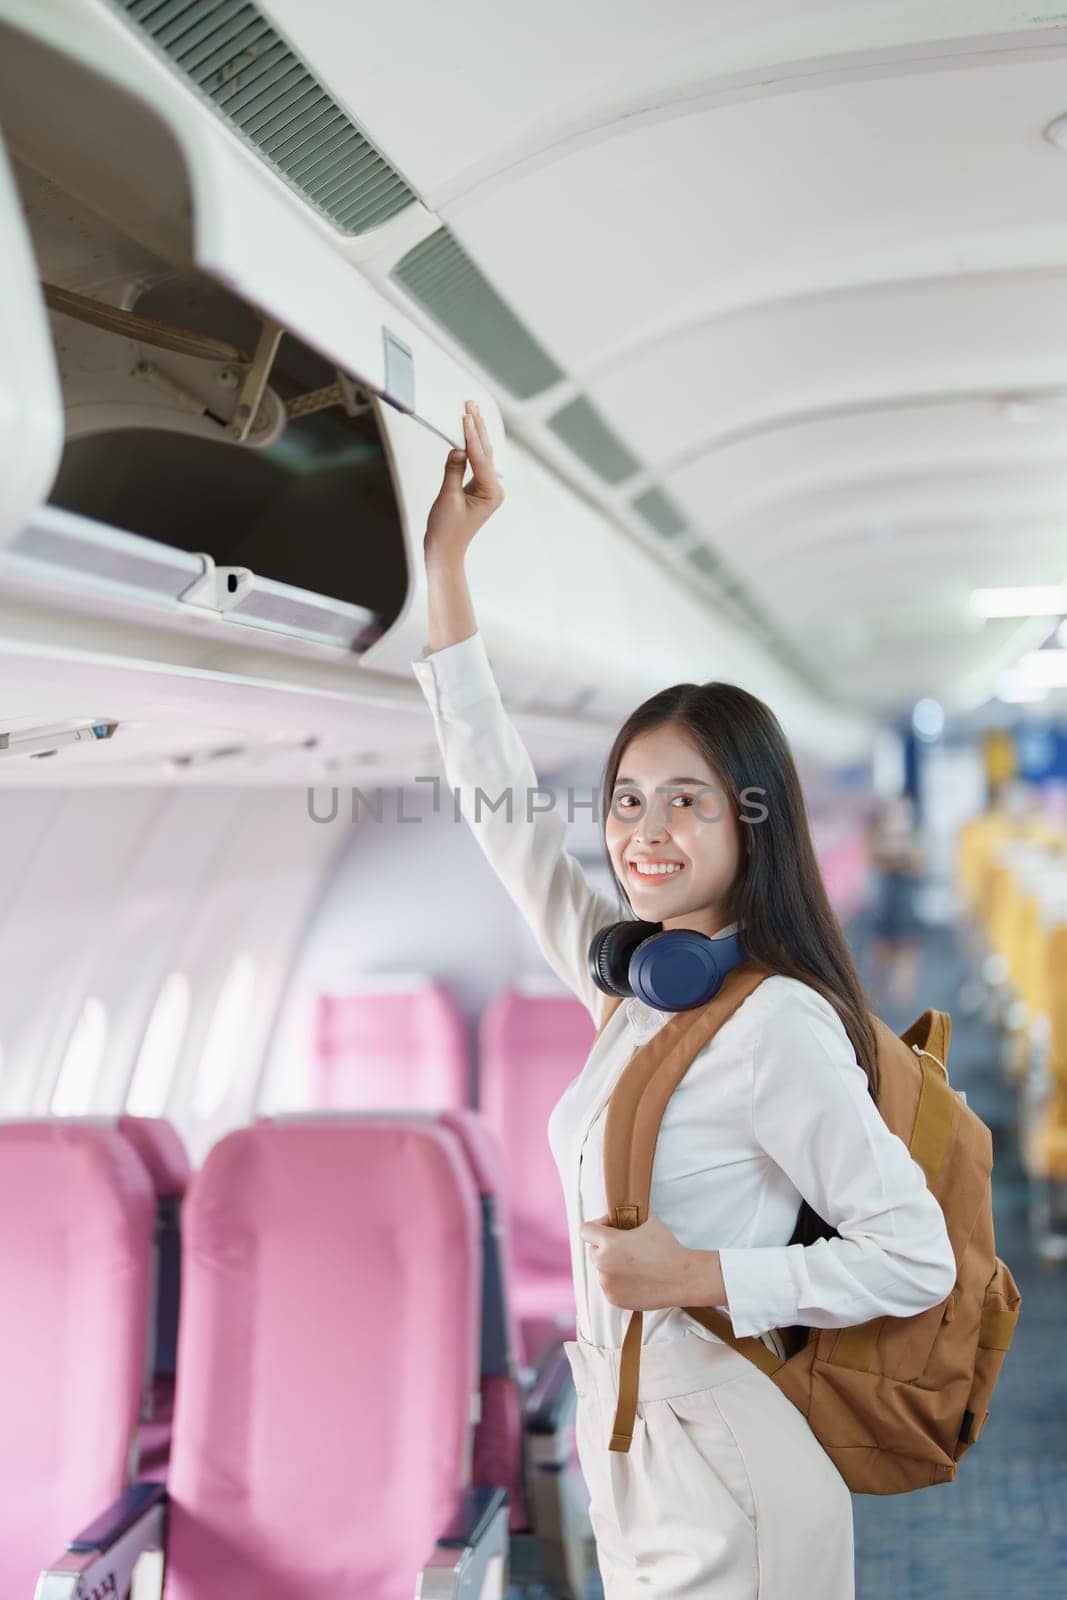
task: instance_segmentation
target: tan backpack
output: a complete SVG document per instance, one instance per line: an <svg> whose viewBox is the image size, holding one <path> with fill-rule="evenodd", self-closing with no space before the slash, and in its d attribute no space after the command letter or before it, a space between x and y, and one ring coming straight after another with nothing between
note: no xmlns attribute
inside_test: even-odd
<svg viewBox="0 0 1067 1600"><path fill-rule="evenodd" d="M847 1328L781 1330L788 1355L784 1361L757 1337L735 1337L728 1318L708 1307L681 1308L766 1373L801 1411L852 1492L893 1494L955 1479L960 1459L979 1437L989 1416L989 1402L1017 1322L1022 1299L1010 1269L995 1253L991 1199L992 1139L989 1129L950 1085L945 1064L951 1029L949 1014L929 1009L899 1037L875 1016L880 1084L878 1108L886 1124L904 1141L943 1209L957 1264L957 1283L945 1302L911 1317L884 1316ZM606 1114L604 1159L607 1210L617 1228L635 1228L647 1219L656 1140L667 1101L698 1053L770 971L748 960L730 970L716 996L701 1007L675 1013L626 1065L613 1091ZM636 1411L643 1317L633 1311L621 1350L617 1410L609 1449L628 1452ZM600 1034L620 1000L608 999Z"/></svg>

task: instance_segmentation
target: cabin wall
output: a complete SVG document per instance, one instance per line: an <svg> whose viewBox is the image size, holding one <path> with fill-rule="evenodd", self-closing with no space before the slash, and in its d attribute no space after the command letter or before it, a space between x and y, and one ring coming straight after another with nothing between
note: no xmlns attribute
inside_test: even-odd
<svg viewBox="0 0 1067 1600"><path fill-rule="evenodd" d="M297 948L338 840L309 821L303 789L154 787L21 789L0 793L0 830L4 839L5 891L0 908L0 958L5 1000L0 1020L0 1116L118 1115L134 1090L134 1109L172 1119L197 1161L217 1138L253 1115L265 1047Z"/></svg>
<svg viewBox="0 0 1067 1600"><path fill-rule="evenodd" d="M344 844L309 928L269 1052L259 1105L264 1112L303 1109L314 1103L314 1038L316 997L323 992L344 993L348 986L418 974L450 989L470 1029L472 1060L475 1055L477 1019L485 1005L505 986L534 980L563 994L526 923L465 822L454 818L446 784L441 786L441 807L434 809L432 784L375 787L363 784L356 823L351 821L353 788L314 791L319 815L331 815L337 794L337 818L319 825L344 835ZM576 810L567 848L581 860L591 881L607 889L599 827L587 811ZM561 814L566 815L566 789L546 781ZM575 799L589 796L594 780L574 781ZM368 802L381 809L381 819L370 813Z"/></svg>

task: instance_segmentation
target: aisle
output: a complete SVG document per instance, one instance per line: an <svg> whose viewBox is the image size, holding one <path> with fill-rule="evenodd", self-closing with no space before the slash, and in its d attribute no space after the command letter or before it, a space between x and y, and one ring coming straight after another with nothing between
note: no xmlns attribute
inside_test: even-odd
<svg viewBox="0 0 1067 1600"><path fill-rule="evenodd" d="M902 1496L854 1496L857 1554L857 1600L1049 1600L1063 1592L1067 1565L1067 1367L1060 1344L1067 1311L1067 1264L1051 1267L1034 1258L1027 1232L1027 1184L1020 1167L1014 1131L1014 1090L1004 1082L997 1064L995 1038L959 1008L958 991L964 975L954 933L940 929L923 935L918 998L914 1005L880 1010L887 1021L900 1030L929 1004L950 1011L954 1019L949 1064L952 1081L992 1129L994 1138L993 1200L998 1254L1009 1263L1024 1298L1019 1323L982 1437L960 1465L957 1482ZM866 981L866 940L856 928L849 931Z"/></svg>

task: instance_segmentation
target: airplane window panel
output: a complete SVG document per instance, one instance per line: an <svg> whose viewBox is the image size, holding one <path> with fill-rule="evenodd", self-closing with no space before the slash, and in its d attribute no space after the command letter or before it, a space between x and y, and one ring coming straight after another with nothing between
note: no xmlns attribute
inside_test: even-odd
<svg viewBox="0 0 1067 1600"><path fill-rule="evenodd" d="M239 1075L243 1053L242 1042L247 1036L246 1019L254 1004L257 970L255 959L243 953L233 963L218 999L200 1061L192 1098L192 1114L198 1119L206 1120L212 1117L224 1103L228 1090Z"/></svg>
<svg viewBox="0 0 1067 1600"><path fill-rule="evenodd" d="M189 1017L190 991L187 978L180 971L168 974L159 992L138 1055L126 1100L126 1110L133 1115L155 1117L163 1114Z"/></svg>
<svg viewBox="0 0 1067 1600"><path fill-rule="evenodd" d="M80 1016L70 1036L50 1102L50 1112L57 1116L72 1116L85 1115L90 1111L93 1093L103 1060L108 1028L106 1010L102 1001L90 995L85 1000Z"/></svg>

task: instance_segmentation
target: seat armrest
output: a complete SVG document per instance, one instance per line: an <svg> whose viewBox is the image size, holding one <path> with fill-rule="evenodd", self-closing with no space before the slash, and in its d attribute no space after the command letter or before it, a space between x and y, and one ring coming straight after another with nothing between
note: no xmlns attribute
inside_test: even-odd
<svg viewBox="0 0 1067 1600"><path fill-rule="evenodd" d="M498 1488L478 1488L464 1491L451 1521L440 1537L433 1554L419 1574L415 1592L416 1600L459 1600L460 1596L477 1596L479 1600L504 1600L507 1584L507 1567L509 1499L505 1490Z"/></svg>
<svg viewBox="0 0 1067 1600"><path fill-rule="evenodd" d="M165 1484L157 1482L141 1482L131 1486L102 1514L77 1535L68 1546L68 1551L74 1553L103 1553L111 1548L124 1533L151 1507L164 1501L166 1494Z"/></svg>
<svg viewBox="0 0 1067 1600"><path fill-rule="evenodd" d="M142 1553L165 1548L167 1498L164 1484L147 1482L130 1486L104 1513L87 1526L69 1544L65 1553L40 1574L34 1593L34 1600L95 1600L96 1595L124 1596L129 1588L134 1567Z"/></svg>
<svg viewBox="0 0 1067 1600"><path fill-rule="evenodd" d="M567 1408L573 1404L573 1376L563 1343L551 1347L541 1359L533 1384L526 1399L525 1410L526 1432L536 1435L549 1435L557 1432Z"/></svg>
<svg viewBox="0 0 1067 1600"><path fill-rule="evenodd" d="M501 1506L509 1503L506 1490L490 1488L473 1488L466 1491L451 1523L438 1540L438 1545L449 1548L461 1548L476 1544L486 1535L493 1518Z"/></svg>
<svg viewBox="0 0 1067 1600"><path fill-rule="evenodd" d="M525 1406L524 1447L530 1521L537 1545L541 1580L552 1594L585 1595L593 1565L592 1531L589 1516L589 1496L577 1456L575 1425L578 1398L564 1341L551 1346L541 1358Z"/></svg>

